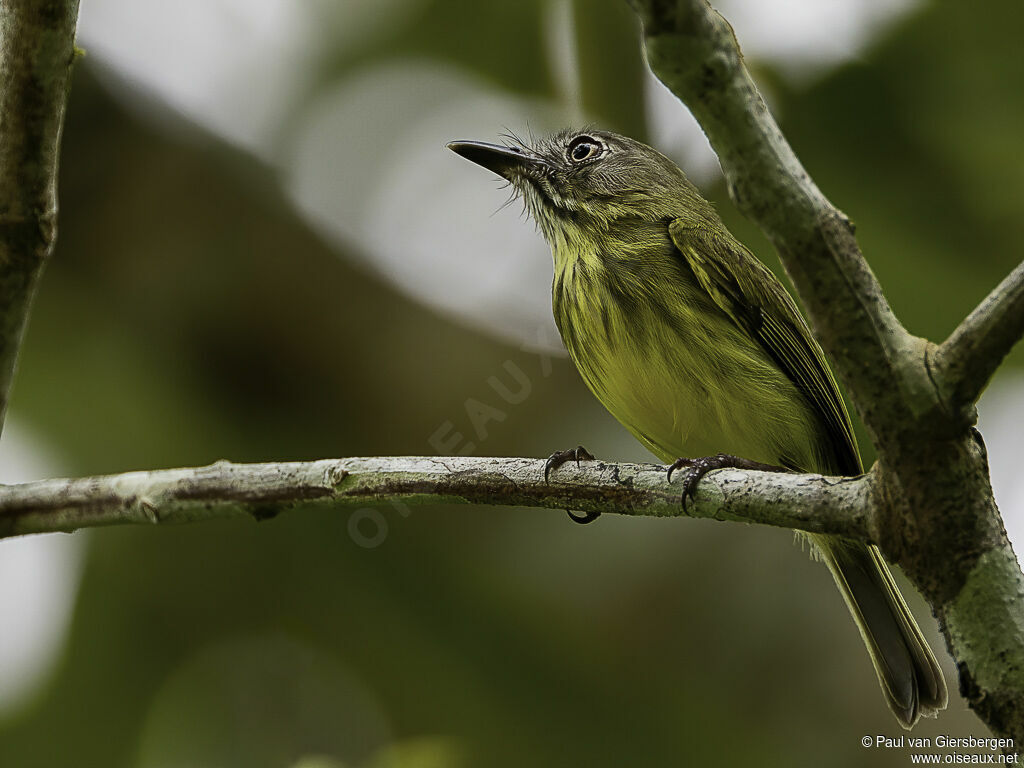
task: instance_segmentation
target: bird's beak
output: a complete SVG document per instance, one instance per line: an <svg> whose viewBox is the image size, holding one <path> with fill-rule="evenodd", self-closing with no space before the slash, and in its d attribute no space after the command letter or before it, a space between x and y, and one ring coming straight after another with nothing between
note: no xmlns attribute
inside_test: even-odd
<svg viewBox="0 0 1024 768"><path fill-rule="evenodd" d="M533 170L540 170L546 166L545 160L518 147L510 147L474 141L456 141L448 144L447 148L467 159L511 181L516 174Z"/></svg>

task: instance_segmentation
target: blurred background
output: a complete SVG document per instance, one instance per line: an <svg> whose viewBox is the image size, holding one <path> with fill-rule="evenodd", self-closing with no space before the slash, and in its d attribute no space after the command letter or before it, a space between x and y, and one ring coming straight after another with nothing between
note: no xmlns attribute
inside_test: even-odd
<svg viewBox="0 0 1024 768"><path fill-rule="evenodd" d="M735 233L777 269L768 243L729 204L716 161L688 112L644 71L635 20L619 0L524 0L514 4L448 0L82 0L79 36L87 55L76 68L63 142L60 238L34 307L0 451L0 481L209 463L435 453L542 456L581 443L608 461L653 459L591 397L562 351L549 314L550 254L495 178L443 149L445 142L592 124L642 137L673 156L713 200ZM454 766L907 765L907 750L863 750L864 734L897 735L860 640L828 575L781 531L700 521L611 518L580 528L559 511L385 506L353 513L299 510L262 523L216 522L168 529L126 528L0 541L0 766L446 768ZM757 78L795 149L827 194L857 222L860 240L895 309L912 331L939 341L1020 259L1024 230L1024 60L1018 50L1024 19L1016 0L992 0L981 17L967 3L914 0L722 0ZM998 498L1012 536L1024 542L1024 481L1021 477L1024 351L1015 351L979 406ZM958 697L952 663L942 654L953 695L949 710L914 734L988 735ZM944 648L925 605L910 598L936 648Z"/></svg>

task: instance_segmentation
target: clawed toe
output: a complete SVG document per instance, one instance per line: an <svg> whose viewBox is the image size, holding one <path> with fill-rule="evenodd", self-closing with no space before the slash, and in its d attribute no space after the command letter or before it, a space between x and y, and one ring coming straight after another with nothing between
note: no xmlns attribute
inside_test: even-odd
<svg viewBox="0 0 1024 768"><path fill-rule="evenodd" d="M588 450L581 445L575 448L552 453L546 461L544 472L545 482L549 482L549 476L551 471L557 469L570 460L574 460L579 468L580 461L585 460L594 460L595 458Z"/></svg>
<svg viewBox="0 0 1024 768"><path fill-rule="evenodd" d="M788 472L788 468L758 462L724 453L720 453L713 456L700 457L695 459L683 457L677 459L668 467L668 479L671 483L672 474L675 470L685 467L690 468L684 480L681 497L681 503L684 513L687 509L687 499L695 499L697 484L711 470L726 468L735 468L779 472Z"/></svg>
<svg viewBox="0 0 1024 768"><path fill-rule="evenodd" d="M686 467L690 467L694 464L695 460L687 457L679 457L668 467L667 474L667 478L668 482L671 482L673 473L677 470Z"/></svg>
<svg viewBox="0 0 1024 768"><path fill-rule="evenodd" d="M573 449L554 452L546 461L544 471L545 482L549 482L550 471L557 469L569 461L575 461L578 468L582 460L594 460L595 458L587 449L580 445ZM568 509L566 511L571 520L579 524L588 524L600 516L599 512L587 512L578 516Z"/></svg>

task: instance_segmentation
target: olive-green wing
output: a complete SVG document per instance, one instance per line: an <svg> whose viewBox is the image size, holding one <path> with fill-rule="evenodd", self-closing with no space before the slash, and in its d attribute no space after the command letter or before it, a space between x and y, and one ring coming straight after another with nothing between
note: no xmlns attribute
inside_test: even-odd
<svg viewBox="0 0 1024 768"><path fill-rule="evenodd" d="M716 232L701 224L675 219L669 225L670 236L679 253L702 287L730 318L759 342L822 418L837 464L834 470L840 474L857 475L863 471L851 423L834 378L821 350L788 293L773 274L742 245L726 232Z"/></svg>

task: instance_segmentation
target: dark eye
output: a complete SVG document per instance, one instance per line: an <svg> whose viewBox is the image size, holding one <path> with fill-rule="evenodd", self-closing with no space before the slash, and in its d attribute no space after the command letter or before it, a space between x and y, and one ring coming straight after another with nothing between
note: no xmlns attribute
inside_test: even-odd
<svg viewBox="0 0 1024 768"><path fill-rule="evenodd" d="M602 146L598 140L586 135L576 137L570 144L567 151L568 157L575 162L582 162L597 156L602 151Z"/></svg>

